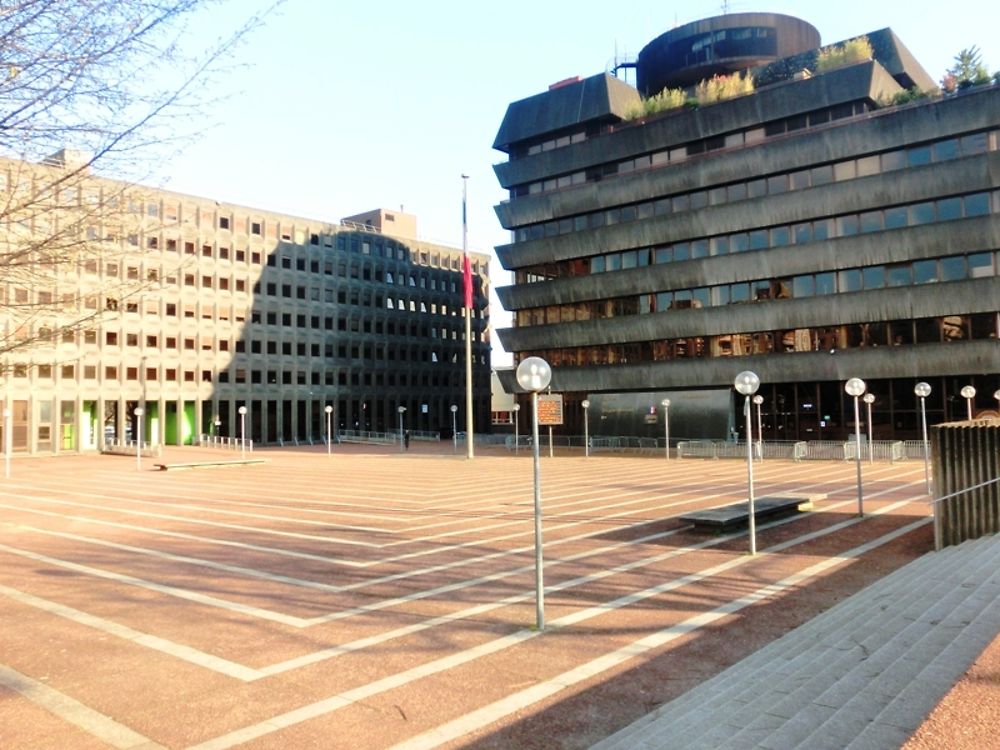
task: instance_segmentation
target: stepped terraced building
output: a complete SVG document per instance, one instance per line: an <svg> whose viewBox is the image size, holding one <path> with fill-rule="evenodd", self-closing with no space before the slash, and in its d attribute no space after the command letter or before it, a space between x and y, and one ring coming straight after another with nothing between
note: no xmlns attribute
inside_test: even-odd
<svg viewBox="0 0 1000 750"><path fill-rule="evenodd" d="M493 145L510 158L494 168L510 199L495 207L513 242L495 249L503 267L514 272L514 284L497 290L501 301L514 315L514 326L497 332L515 359L541 355L553 365L552 389L566 395L567 431L583 433L581 401L589 397L591 433L663 436L661 398L671 396L671 437L724 437L740 426L732 380L743 369L760 375L765 439L840 439L853 431L853 406L842 388L847 378L861 377L874 395L875 439L919 438L919 405L912 389L921 379L933 386L927 405L930 423L965 417L966 403L958 391L970 383L978 389L975 412L993 411L1000 380L1000 86L986 84L945 96L890 29L867 33L872 57L830 69L817 69L820 39L814 27L786 15L746 13L715 17L673 29L644 47L635 64L637 88L608 73L556 83L547 91L510 104ZM641 101L666 87L692 87L708 77L750 70L753 92L714 103L634 117ZM902 104L908 89L934 93ZM513 372L504 374L506 389L516 390Z"/></svg>
<svg viewBox="0 0 1000 750"><path fill-rule="evenodd" d="M333 407L337 428L378 431L398 429L397 407L405 405L407 429L451 431L453 403L465 423L465 370L462 250L417 240L415 216L393 211L372 211L334 224L77 174L70 154L61 153L43 165L3 159L0 170L4 199L4 232L0 254L0 363L3 367L3 406L11 412L13 450L26 453L97 450L105 439L132 438L136 428L135 407L144 407L144 441L185 445L201 434L240 435L239 407L245 405L247 438L266 443L325 440L327 404ZM473 252L474 422L486 430L490 415L490 366L487 256Z"/></svg>

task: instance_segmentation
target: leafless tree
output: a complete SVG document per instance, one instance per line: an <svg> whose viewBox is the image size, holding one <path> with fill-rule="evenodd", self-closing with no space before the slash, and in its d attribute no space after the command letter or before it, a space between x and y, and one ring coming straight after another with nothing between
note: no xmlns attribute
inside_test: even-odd
<svg viewBox="0 0 1000 750"><path fill-rule="evenodd" d="M149 166L197 136L209 104L218 100L214 85L233 65L234 51L282 0L261 9L238 24L230 35L196 51L197 39L205 39L211 12L226 3L216 0L6 0L0 3L0 354L36 346L118 312L119 303L159 282L105 273L108 268L122 267L114 256L130 253L129 239L171 220L150 207L137 183L152 171Z"/></svg>

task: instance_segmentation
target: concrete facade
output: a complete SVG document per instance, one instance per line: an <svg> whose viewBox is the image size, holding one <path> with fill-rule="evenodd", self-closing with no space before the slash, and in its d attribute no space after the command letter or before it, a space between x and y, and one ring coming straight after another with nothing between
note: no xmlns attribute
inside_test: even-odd
<svg viewBox="0 0 1000 750"><path fill-rule="evenodd" d="M971 382L979 390L978 410L992 409L1000 361L1000 86L983 86L956 96L931 95L902 105L891 102L911 85L932 81L889 29L868 34L875 58L818 73L796 67L810 52L775 61L753 71L761 81L754 93L714 104L629 119L628 109L640 93L606 73L510 104L494 145L510 157L494 169L510 197L496 211L515 241L495 249L502 265L516 275L514 285L497 289L502 304L515 314L515 326L498 333L516 359L536 354L554 365L552 388L566 394L571 431L582 432L580 401L594 393L650 393L697 388L731 389L735 373L750 368L761 376L766 439L841 439L853 431L853 409L842 382L860 376L876 396L874 438L918 438L915 380L930 381L929 418L941 422L964 412L958 389ZM576 97L581 118L539 117L550 97L559 113ZM634 416L636 434L662 433L646 412ZM517 389L511 374L504 387Z"/></svg>
<svg viewBox="0 0 1000 750"><path fill-rule="evenodd" d="M392 211L373 212L398 218L405 231L401 237L388 225L334 224L68 172L58 163L43 166L5 159L0 166L7 197L7 224L20 230L5 234L0 325L4 408L11 410L12 446L15 454L97 450L109 439L132 439L137 431L136 406L144 407L143 440L174 445L191 443L200 435L240 436L239 406L247 406L246 437L259 443L322 442L326 435L326 405L332 406L334 429L398 430L397 407L407 407L405 426L411 430L450 431L452 403L465 421L462 249L416 240L416 217ZM475 425L487 432L490 418L489 256L471 253L474 288L473 351ZM69 250L42 272L28 273L11 260L41 237L50 248L67 236ZM65 171L69 178L57 201L35 202L17 214L18 202L31 185L54 185ZM58 223L59 236L46 230Z"/></svg>

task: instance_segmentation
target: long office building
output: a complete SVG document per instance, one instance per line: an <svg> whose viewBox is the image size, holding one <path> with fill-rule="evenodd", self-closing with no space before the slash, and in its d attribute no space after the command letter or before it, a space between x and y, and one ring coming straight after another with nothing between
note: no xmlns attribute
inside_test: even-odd
<svg viewBox="0 0 1000 750"><path fill-rule="evenodd" d="M136 407L143 408L142 438L153 443L190 444L200 435L238 436L244 420L247 438L264 444L322 441L326 438L326 407L331 406L334 430L396 431L402 405L406 429L449 432L454 404L465 424L465 361L462 250L417 239L415 216L383 209L332 222L286 215L104 179L81 171L71 152L61 152L40 165L10 159L0 162L0 180L5 193L0 322L4 409L10 412L12 445L15 454L97 450L108 440L134 438L137 428ZM472 252L474 422L487 431L490 415L490 365L487 255Z"/></svg>
<svg viewBox="0 0 1000 750"><path fill-rule="evenodd" d="M509 105L493 145L509 157L494 169L509 198L495 208L513 240L495 251L515 283L497 290L504 307L514 313L514 325L497 333L516 360L540 355L553 365L552 390L564 393L566 430L583 433L581 401L589 398L591 433L663 436L662 398L672 398L673 437L729 437L743 422L732 384L739 371L751 370L761 379L763 434L768 439L841 439L853 432L853 403L843 390L847 378L862 377L872 395L875 439L919 438L920 410L913 386L923 380L933 389L926 403L931 423L995 411L1000 368L1000 85L976 85L945 96L890 29L876 30L849 44L821 46L817 29L800 20L777 14L740 12L680 26L650 42L634 62L636 87L609 73L560 81L548 90ZM688 101L656 113L647 105L663 88L680 87ZM748 70L739 93L706 98L714 86ZM971 404L959 393L967 384L978 390ZM870 52L853 59L843 51L859 45ZM512 371L503 384L516 391Z"/></svg>

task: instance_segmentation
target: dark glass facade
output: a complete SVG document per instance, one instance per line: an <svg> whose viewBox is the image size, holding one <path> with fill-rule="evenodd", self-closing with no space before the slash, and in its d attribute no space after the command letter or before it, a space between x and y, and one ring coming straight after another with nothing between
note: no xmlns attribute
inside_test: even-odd
<svg viewBox="0 0 1000 750"><path fill-rule="evenodd" d="M983 86L951 98L935 95L899 107L886 103L914 80L930 80L886 30L872 35L876 59L809 76L789 69L787 77L732 100L630 120L624 115L639 93L606 74L581 81L579 95L596 100L579 123L558 119L559 135L545 129L543 118L525 119L546 108L546 94L511 104L495 144L511 158L495 168L511 199L496 208L514 242L496 249L503 266L514 272L515 285L498 289L501 302L514 313L514 327L498 333L516 359L541 355L554 366L553 389L567 394L568 431L581 431L582 411L572 405L596 394L632 394L730 390L735 373L748 368L761 375L765 435L774 439L840 439L853 430L853 407L843 392L843 381L860 376L874 395L875 438L886 439L917 437L915 382L931 382L930 419L965 418L965 402L956 394L967 383L977 386L976 412L997 409L992 394L1000 384L1000 86ZM656 435L656 422L640 409L633 417L631 434ZM730 400L729 424L740 422ZM767 66L770 81L782 61Z"/></svg>

